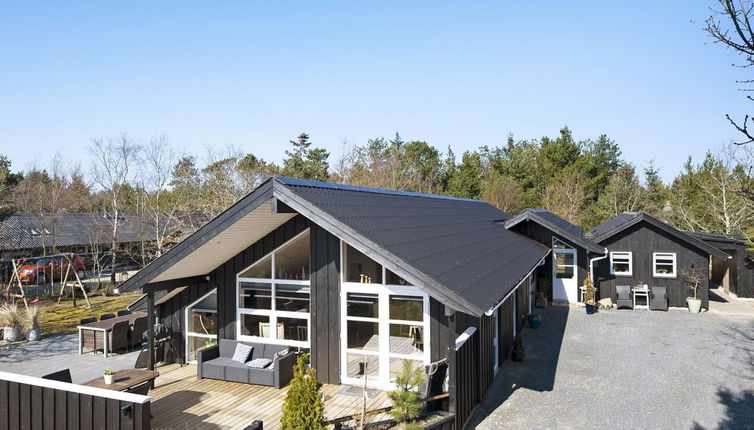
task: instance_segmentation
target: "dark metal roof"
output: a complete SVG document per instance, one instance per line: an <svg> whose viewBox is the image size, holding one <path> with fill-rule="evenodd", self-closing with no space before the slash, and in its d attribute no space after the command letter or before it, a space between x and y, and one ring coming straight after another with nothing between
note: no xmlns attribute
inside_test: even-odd
<svg viewBox="0 0 754 430"><path fill-rule="evenodd" d="M719 233L703 232L687 231L683 231L687 234L691 235L691 236L704 241L709 241L725 243L741 244L745 244L747 240L744 236L740 235L731 235Z"/></svg>
<svg viewBox="0 0 754 430"><path fill-rule="evenodd" d="M579 227L556 215L551 212L544 209L534 208L536 209L526 209L515 216L505 221L505 226L508 230L524 221L529 221L534 222L542 226L577 245L578 245L589 251L600 254L604 253L604 248L586 237L583 230Z"/></svg>
<svg viewBox="0 0 754 430"><path fill-rule="evenodd" d="M449 198L429 195L386 192L382 190L325 186L317 182L276 178L275 196L300 213L321 225L332 233L379 261L392 264L391 270L409 279L418 279L431 295L441 299L450 307L477 315L489 310L521 282L549 251L548 247L510 231L497 223L510 217L484 201Z"/></svg>
<svg viewBox="0 0 754 430"><path fill-rule="evenodd" d="M608 220L604 223L596 227L585 235L598 243L602 243L603 241L640 222L646 222L675 237L699 249L717 257L725 259L732 258L722 251L691 235L677 229L643 212L633 212L620 214Z"/></svg>
<svg viewBox="0 0 754 430"><path fill-rule="evenodd" d="M508 230L497 223L509 219L508 215L481 201L416 193L399 192L286 178L271 178L251 193L122 284L122 291L141 287L211 239L268 199L274 197L408 280L422 286L431 295L450 307L471 314L480 315L492 308L522 281L528 274L549 252L549 248Z"/></svg>
<svg viewBox="0 0 754 430"><path fill-rule="evenodd" d="M102 214L98 213L65 213L41 216L28 213L14 213L0 221L0 250L24 250L37 249L54 245L58 247L75 246L82 246L94 243L108 243L110 231L112 227L111 221ZM154 231L137 220L129 213L124 213L118 233L118 241L123 243L154 239Z"/></svg>

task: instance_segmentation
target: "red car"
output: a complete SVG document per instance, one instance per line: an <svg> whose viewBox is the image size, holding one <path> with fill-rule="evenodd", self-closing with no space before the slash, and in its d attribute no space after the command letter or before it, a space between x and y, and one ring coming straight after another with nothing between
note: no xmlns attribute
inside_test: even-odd
<svg viewBox="0 0 754 430"><path fill-rule="evenodd" d="M33 264L27 264L20 267L18 271L20 279L23 284L43 284L51 279L54 280L62 280L69 266L68 259L61 257L44 257L39 259ZM80 278L83 278L85 274L85 265L83 259L77 255L73 255L73 269L78 273ZM69 280L76 278L72 270L68 275Z"/></svg>

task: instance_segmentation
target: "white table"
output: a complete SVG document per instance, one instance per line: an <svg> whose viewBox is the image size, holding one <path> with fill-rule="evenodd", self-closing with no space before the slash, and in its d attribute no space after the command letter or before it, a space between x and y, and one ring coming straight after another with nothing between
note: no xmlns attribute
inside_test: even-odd
<svg viewBox="0 0 754 430"><path fill-rule="evenodd" d="M632 288L633 296L633 309L644 309L649 310L650 298L648 285L643 285ZM645 304L637 304L637 296L646 299L642 302Z"/></svg>

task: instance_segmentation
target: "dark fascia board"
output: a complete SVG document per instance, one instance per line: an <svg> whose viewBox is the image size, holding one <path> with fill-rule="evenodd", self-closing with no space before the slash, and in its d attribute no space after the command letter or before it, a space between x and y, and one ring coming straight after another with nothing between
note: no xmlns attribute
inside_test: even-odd
<svg viewBox="0 0 754 430"><path fill-rule="evenodd" d="M552 232L591 252L601 254L605 254L605 249L594 242L584 237L580 237L562 229L557 225L529 210L525 210L520 213L506 221L505 221L504 225L507 230L525 221L529 221L534 222L546 228Z"/></svg>
<svg viewBox="0 0 754 430"><path fill-rule="evenodd" d="M389 269L408 281L418 285L425 285L433 297L449 307L476 316L484 314L487 310L479 308L457 294L449 290L437 281L416 269L409 263L404 261L339 221L335 218L313 206L290 190L283 183L275 181L273 193L275 197L307 218L321 226L340 239L358 248L362 253L375 260L388 262L393 266Z"/></svg>
<svg viewBox="0 0 754 430"><path fill-rule="evenodd" d="M155 260L140 270L127 280L121 283L118 287L121 292L132 291L146 286L153 279L173 265L216 236L221 232L258 207L272 197L273 184L271 178L263 183L255 190L230 207ZM181 285L166 287L164 289L174 288Z"/></svg>
<svg viewBox="0 0 754 430"><path fill-rule="evenodd" d="M606 232L598 236L592 238L595 242L600 243L609 238L643 221L644 221L678 238L695 247L721 259L729 259L733 258L726 253L712 246L657 219L643 212L640 212L625 222Z"/></svg>

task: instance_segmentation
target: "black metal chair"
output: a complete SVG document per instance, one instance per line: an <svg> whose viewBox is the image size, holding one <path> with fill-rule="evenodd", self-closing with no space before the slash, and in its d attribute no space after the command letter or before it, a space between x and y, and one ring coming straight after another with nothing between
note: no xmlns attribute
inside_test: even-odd
<svg viewBox="0 0 754 430"><path fill-rule="evenodd" d="M70 374L70 369L62 369L64 370L57 371L41 377L44 379L53 380L63 382L72 383L71 372Z"/></svg>
<svg viewBox="0 0 754 430"><path fill-rule="evenodd" d="M80 320L80 325L84 325L98 321L96 317L88 317L90 318L85 318Z"/></svg>
<svg viewBox="0 0 754 430"><path fill-rule="evenodd" d="M630 286L624 285L617 285L616 288L617 298L616 303L617 309L627 307L633 310L633 301L631 297L631 290Z"/></svg>
<svg viewBox="0 0 754 430"><path fill-rule="evenodd" d="M129 315L131 314L131 311L127 310L121 310L117 311L117 317Z"/></svg>
<svg viewBox="0 0 754 430"><path fill-rule="evenodd" d="M668 306L667 287L656 287L652 286L651 289L650 310L661 310L668 311Z"/></svg>
<svg viewBox="0 0 754 430"><path fill-rule="evenodd" d="M104 314L99 317L100 322L101 321L110 319L115 318L115 315L111 313L107 313L109 314Z"/></svg>

